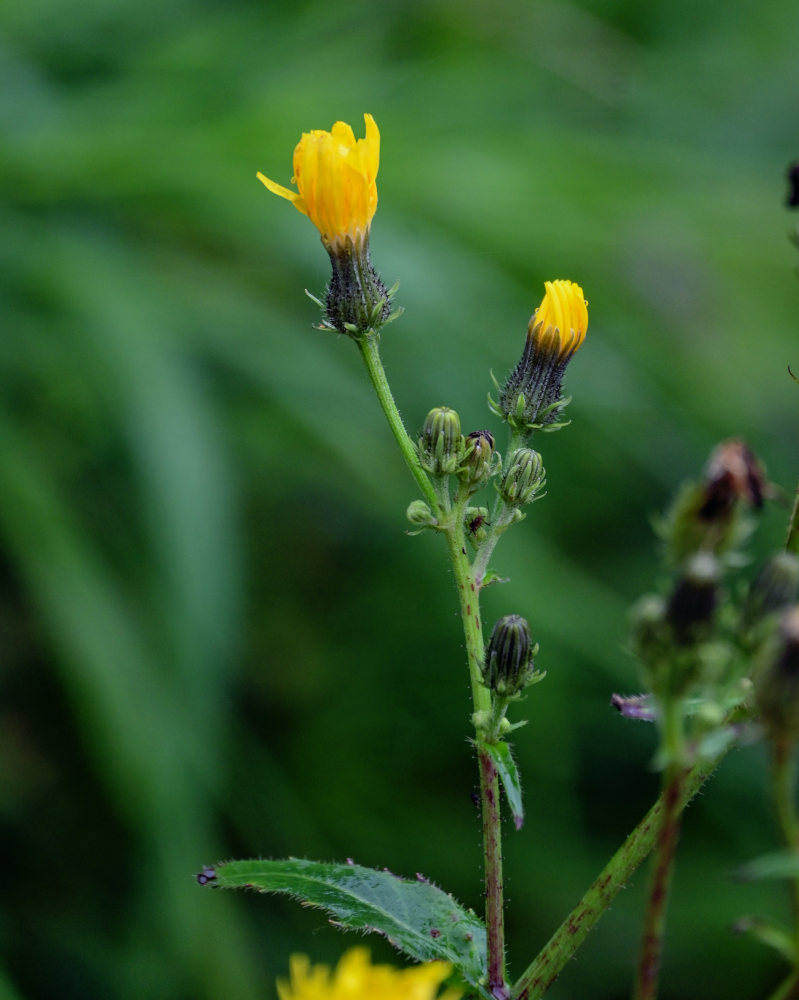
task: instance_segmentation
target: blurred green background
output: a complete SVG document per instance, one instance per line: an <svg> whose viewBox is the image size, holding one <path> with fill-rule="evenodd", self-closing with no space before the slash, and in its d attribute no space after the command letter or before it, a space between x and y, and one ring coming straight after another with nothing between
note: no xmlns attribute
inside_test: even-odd
<svg viewBox="0 0 799 1000"><path fill-rule="evenodd" d="M300 132L373 113L384 137L372 255L389 284L399 277L405 316L385 332L383 357L401 410L414 431L431 405L456 406L466 429L498 426L485 407L490 368L501 378L520 355L527 321L550 277L579 280L590 300L589 337L568 371L572 427L542 440L550 494L499 549L494 564L513 583L486 593L486 620L515 610L531 618L549 676L523 706L531 724L515 740L530 814L522 833L506 832L512 971L519 974L654 798L653 732L612 714L610 692L637 690L635 666L624 650L626 607L658 577L649 519L722 437L743 435L789 494L798 476L799 391L785 365L798 367L796 255L784 206L784 168L799 152L797 89L799 20L789 0L731 5L721 0L599 0L263 3L174 0L6 0L0 13L2 171L0 315L0 834L4 864L0 934L0 999L206 1000L271 998L294 950L330 961L358 939L339 936L320 915L279 899L199 890L192 877L204 864L231 857L300 855L419 871L481 909L474 762L467 743L469 696L455 596L440 538L405 536L404 510L415 494L349 341L311 329L318 316L302 289L323 290L329 265L311 224L257 184L256 169L286 184ZM661 998L764 998L782 975L779 960L728 930L741 913L786 914L781 886L736 885L729 871L774 844L761 747L738 750L686 816ZM629 994L646 876L639 873L549 995L614 1000ZM761 554L780 544L787 511L770 504L755 545ZM373 955L394 960L389 947L374 939Z"/></svg>

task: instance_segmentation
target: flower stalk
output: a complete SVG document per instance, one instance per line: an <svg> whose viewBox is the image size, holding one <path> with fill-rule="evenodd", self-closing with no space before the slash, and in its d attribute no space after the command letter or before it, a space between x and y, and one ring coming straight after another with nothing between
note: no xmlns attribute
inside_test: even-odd
<svg viewBox="0 0 799 1000"><path fill-rule="evenodd" d="M684 771L681 765L675 764L665 771L662 796L662 812L657 837L654 869L652 875L636 984L634 994L634 1000L653 1000L657 996L658 980L662 954L668 902L681 823Z"/></svg>
<svg viewBox="0 0 799 1000"><path fill-rule="evenodd" d="M357 338L357 343L371 382L386 419L409 469L431 509L435 512L439 506L439 500L436 490L420 464L416 448L405 427L388 383L379 350L379 335L374 334Z"/></svg>
<svg viewBox="0 0 799 1000"><path fill-rule="evenodd" d="M795 800L796 769L795 752L795 743L790 739L774 739L772 747L772 784L775 810L781 838L786 847L794 852L799 851L799 820L796 809ZM794 975L799 978L799 876L794 876L789 881L794 924L794 946L795 962Z"/></svg>
<svg viewBox="0 0 799 1000"><path fill-rule="evenodd" d="M660 797L635 828L540 952L514 985L511 996L515 1000L539 1000L559 976L562 970L650 852L663 825L666 811L665 792L661 792ZM727 746L716 755L701 759L686 772L677 797L677 808L680 814L715 770L731 747Z"/></svg>
<svg viewBox="0 0 799 1000"><path fill-rule="evenodd" d="M478 755L480 771L482 825L485 871L485 918L487 934L487 989L496 1000L508 1000L510 994L505 981L504 900L502 848L501 839L500 794L498 774L491 757L484 749L478 749Z"/></svg>

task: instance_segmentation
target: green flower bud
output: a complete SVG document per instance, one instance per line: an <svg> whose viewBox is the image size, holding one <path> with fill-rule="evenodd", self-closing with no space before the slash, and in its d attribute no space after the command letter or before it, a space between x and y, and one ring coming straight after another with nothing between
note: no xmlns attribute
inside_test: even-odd
<svg viewBox="0 0 799 1000"><path fill-rule="evenodd" d="M718 594L721 577L721 567L715 556L707 552L699 552L689 560L683 576L677 583L668 601L666 616L678 645L686 645L694 643L710 630L718 602Z"/></svg>
<svg viewBox="0 0 799 1000"><path fill-rule="evenodd" d="M501 697L510 698L521 692L535 673L534 658L538 647L533 647L529 625L525 619L517 615L510 615L502 618L495 625L486 650L482 673L484 684Z"/></svg>
<svg viewBox="0 0 799 1000"><path fill-rule="evenodd" d="M465 451L463 461L458 473L460 478L472 492L479 488L490 476L494 468L494 438L488 430L478 430L467 435L465 442Z"/></svg>
<svg viewBox="0 0 799 1000"><path fill-rule="evenodd" d="M503 477L500 489L501 496L505 502L511 506L518 507L534 501L545 485L546 479L541 457L536 451L526 448L522 448L513 453L510 459L510 463Z"/></svg>
<svg viewBox="0 0 799 1000"><path fill-rule="evenodd" d="M763 567L749 590L742 614L742 629L748 630L773 613L789 606L796 601L799 590L799 557L789 552L780 552L767 562Z"/></svg>
<svg viewBox="0 0 799 1000"><path fill-rule="evenodd" d="M709 550L718 555L733 551L747 538L748 528L745 513L748 509L760 509L769 493L769 487L762 467L745 443L739 440L729 440L718 445L711 454L700 481L684 485L658 528L665 543L668 560L672 566L679 566L685 558L700 550Z"/></svg>
<svg viewBox="0 0 799 1000"><path fill-rule="evenodd" d="M658 595L650 594L641 598L631 609L630 617L632 644L637 657L646 665L654 664L661 658L669 643L666 626L666 602Z"/></svg>
<svg viewBox="0 0 799 1000"><path fill-rule="evenodd" d="M776 634L755 674L755 689L758 708L772 738L776 740L795 740L799 738L799 606L794 606L782 616Z"/></svg>
<svg viewBox="0 0 799 1000"><path fill-rule="evenodd" d="M477 547L486 539L488 532L487 528L489 515L488 507L468 507L465 512L465 529L467 537L472 544Z"/></svg>
<svg viewBox="0 0 799 1000"><path fill-rule="evenodd" d="M426 418L419 441L418 450L420 464L425 471L434 476L444 476L454 474L459 467L464 448L459 416L456 411L446 407L439 407L431 410Z"/></svg>
<svg viewBox="0 0 799 1000"><path fill-rule="evenodd" d="M438 523L427 503L420 499L411 502L408 507L406 512L406 516L409 522L414 525L420 527L433 527Z"/></svg>

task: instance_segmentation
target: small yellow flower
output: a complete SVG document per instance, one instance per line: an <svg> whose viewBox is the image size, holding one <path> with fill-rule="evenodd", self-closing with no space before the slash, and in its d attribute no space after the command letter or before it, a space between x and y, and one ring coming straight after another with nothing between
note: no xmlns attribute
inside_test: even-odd
<svg viewBox="0 0 799 1000"><path fill-rule="evenodd" d="M364 114L365 138L356 140L351 126L343 122L336 122L330 131L316 130L303 134L294 151L292 183L298 188L296 192L272 181L259 172L256 177L272 192L292 202L299 211L308 216L320 232L324 244L329 251L338 251L346 246L348 237L356 247L366 239L377 205L376 177L378 172L380 149L380 133L372 115Z"/></svg>
<svg viewBox="0 0 799 1000"><path fill-rule="evenodd" d="M296 955L291 958L290 981L278 981L277 988L280 1000L435 1000L439 987L451 972L451 967L445 962L434 962L399 970L387 965L371 965L367 948L352 948L341 959L333 972L325 965L311 966L307 956ZM448 989L437 1000L458 1000L461 992Z"/></svg>
<svg viewBox="0 0 799 1000"><path fill-rule="evenodd" d="M567 280L557 280L545 283L545 296L530 321L527 333L539 340L552 341L553 346L557 345L559 360L571 356L580 346L585 338L588 322L587 304L581 287L575 283Z"/></svg>

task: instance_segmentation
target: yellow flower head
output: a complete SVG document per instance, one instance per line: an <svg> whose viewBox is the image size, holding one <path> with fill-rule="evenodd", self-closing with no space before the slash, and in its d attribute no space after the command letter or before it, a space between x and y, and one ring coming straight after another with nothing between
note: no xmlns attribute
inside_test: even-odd
<svg viewBox="0 0 799 1000"><path fill-rule="evenodd" d="M445 962L433 962L401 970L385 965L371 965L368 950L364 948L353 948L342 957L334 971L323 965L312 967L306 955L292 956L290 968L290 982L278 981L277 988L280 1000L435 1000L439 987L451 972L451 967ZM459 1000L460 992L447 989L437 1000Z"/></svg>
<svg viewBox="0 0 799 1000"><path fill-rule="evenodd" d="M376 178L379 166L380 134L372 115L364 114L365 138L356 140L351 126L343 122L336 122L330 131L316 130L303 134L294 151L292 183L298 188L296 192L272 181L259 172L256 176L270 191L292 202L299 211L308 216L317 228L327 249L334 251L345 247L349 237L356 246L365 240L378 204Z"/></svg>
<svg viewBox="0 0 799 1000"><path fill-rule="evenodd" d="M545 295L540 305L531 318L528 329L528 335L539 340L547 339L557 350L559 360L571 356L580 346L585 338L588 322L587 304L581 287L575 283L567 280L556 280L551 282L545 282Z"/></svg>
<svg viewBox="0 0 799 1000"><path fill-rule="evenodd" d="M568 279L545 282L545 296L529 322L523 355L502 388L498 404L491 403L493 409L517 431L526 436L538 429L555 430L563 426L562 413L569 400L562 396L562 380L568 363L585 338L588 321L587 303L581 287Z"/></svg>

